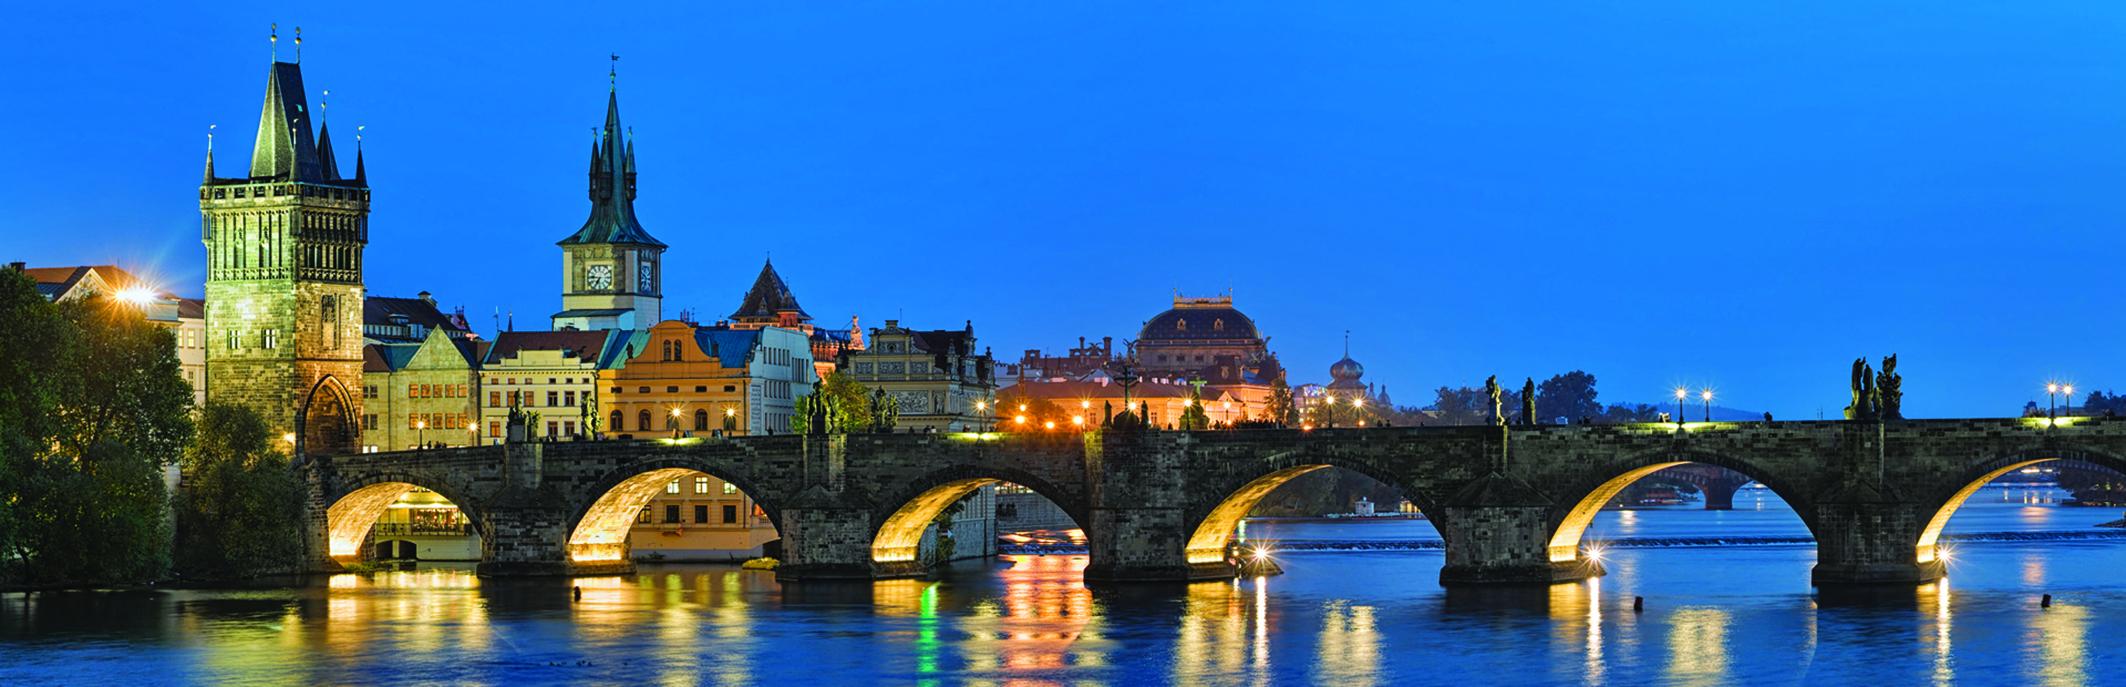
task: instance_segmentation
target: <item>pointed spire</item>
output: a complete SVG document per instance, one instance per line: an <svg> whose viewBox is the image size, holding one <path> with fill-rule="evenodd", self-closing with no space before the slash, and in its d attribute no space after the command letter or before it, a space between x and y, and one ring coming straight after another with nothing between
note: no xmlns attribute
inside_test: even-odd
<svg viewBox="0 0 2126 687"><path fill-rule="evenodd" d="M267 178L296 181L314 181L320 178L316 146L309 127L307 107L299 67L293 64L275 62L272 66L249 174L251 178Z"/></svg>
<svg viewBox="0 0 2126 687"><path fill-rule="evenodd" d="M631 243L666 247L643 230L633 211L632 202L635 197L632 146L628 140L629 132L620 119L616 89L609 92L607 115L603 128L593 130L596 136L589 177L589 197L593 203L591 216L576 233L557 243L563 245L594 243Z"/></svg>
<svg viewBox="0 0 2126 687"><path fill-rule="evenodd" d="M803 311L797 300L769 261L765 264L755 283L745 297L739 309L729 317L733 321L747 323L776 323L781 321L783 314L794 314L799 322L811 321L811 317ZM852 327L855 322L852 316Z"/></svg>
<svg viewBox="0 0 2126 687"><path fill-rule="evenodd" d="M213 148L213 130L216 125L211 125L207 137L207 147L204 179L204 183L211 184L215 182L216 178L214 165Z"/></svg>
<svg viewBox="0 0 2126 687"><path fill-rule="evenodd" d="M367 127L363 126L357 126L357 159L356 172L354 181L357 186L367 188L366 177L362 153L362 131Z"/></svg>
<svg viewBox="0 0 2126 687"><path fill-rule="evenodd" d="M320 129L317 144L320 175L322 180L333 181L340 179L336 164L336 160L329 136L329 123L324 120L330 104L321 100L320 109ZM329 96L329 91L322 91L323 95Z"/></svg>

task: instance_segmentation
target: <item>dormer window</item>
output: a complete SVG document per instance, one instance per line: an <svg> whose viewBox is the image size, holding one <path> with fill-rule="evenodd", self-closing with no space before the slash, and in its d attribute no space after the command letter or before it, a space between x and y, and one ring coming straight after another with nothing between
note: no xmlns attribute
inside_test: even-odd
<svg viewBox="0 0 2126 687"><path fill-rule="evenodd" d="M1187 325L1186 320L1182 319L1176 319L1176 329L1185 331L1187 329Z"/></svg>
<svg viewBox="0 0 2126 687"><path fill-rule="evenodd" d="M1224 325L1222 319L1214 320L1214 330L1221 331L1224 329Z"/></svg>

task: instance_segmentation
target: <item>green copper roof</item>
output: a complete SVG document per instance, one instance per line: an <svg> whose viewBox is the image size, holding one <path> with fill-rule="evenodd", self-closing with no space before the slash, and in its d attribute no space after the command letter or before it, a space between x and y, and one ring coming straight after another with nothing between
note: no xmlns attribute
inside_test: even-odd
<svg viewBox="0 0 2126 687"><path fill-rule="evenodd" d="M631 142L626 141L618 112L617 95L615 91L609 94L608 112L600 140L593 150L590 173L589 196L593 203L591 215L581 229L556 245L612 243L634 243L662 247L666 246L649 235L636 218L632 205L635 195L633 153Z"/></svg>

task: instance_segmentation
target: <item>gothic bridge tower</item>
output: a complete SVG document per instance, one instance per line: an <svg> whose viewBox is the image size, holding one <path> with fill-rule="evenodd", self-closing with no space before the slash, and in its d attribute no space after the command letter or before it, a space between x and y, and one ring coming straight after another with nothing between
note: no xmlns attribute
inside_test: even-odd
<svg viewBox="0 0 2126 687"><path fill-rule="evenodd" d="M635 158L631 137L620 123L616 88L610 90L605 124L591 149L588 195L593 205L589 219L576 233L556 243L563 249L563 310L551 316L552 329L618 329L646 330L661 320L661 253L667 246L649 235L637 220L632 204L637 194Z"/></svg>
<svg viewBox="0 0 2126 687"><path fill-rule="evenodd" d="M248 174L227 178L216 176L211 141L199 197L209 270L206 285L208 398L245 405L259 411L278 438L297 431L299 414L305 414L305 449L316 453L356 448L362 374L363 250L367 242L370 201L359 145L353 178L341 177L322 113L308 109L299 65L273 61ZM312 134L312 115L318 118L318 136Z"/></svg>

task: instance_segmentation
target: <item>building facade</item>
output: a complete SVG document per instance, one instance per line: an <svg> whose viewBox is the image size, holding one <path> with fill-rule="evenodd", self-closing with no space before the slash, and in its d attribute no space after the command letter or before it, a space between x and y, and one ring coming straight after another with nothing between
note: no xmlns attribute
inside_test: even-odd
<svg viewBox="0 0 2126 687"><path fill-rule="evenodd" d="M865 350L865 341L856 318L852 316L848 331L839 331L817 327L811 323L813 318L803 310L785 282L768 260L738 308L721 326L742 330L776 327L802 332L809 337L816 375L823 378L835 372L843 352Z"/></svg>
<svg viewBox="0 0 2126 687"><path fill-rule="evenodd" d="M296 431L299 414L306 414L305 450L353 450L357 442L362 368L363 251L367 241L370 194L359 149L352 178L340 176L327 128L321 122L314 140L299 66L275 61L270 67L265 100L248 172L242 177L218 177L210 144L204 180L199 190L202 240L208 254L205 324L208 397L256 409L277 435Z"/></svg>
<svg viewBox="0 0 2126 687"><path fill-rule="evenodd" d="M637 561L667 561L671 562L743 560L766 555L777 555L770 543L779 539L775 525L753 500L730 483L704 473L695 473L672 480L644 507L630 533L631 556Z"/></svg>
<svg viewBox="0 0 2126 687"><path fill-rule="evenodd" d="M429 329L427 338L419 343L381 343L364 346L363 412L361 424L362 450L368 452L412 449L427 446L459 447L479 444L477 399L481 389L475 341L451 337L446 329Z"/></svg>
<svg viewBox="0 0 2126 687"><path fill-rule="evenodd" d="M616 88L610 92L605 124L591 151L589 179L590 216L577 232L557 243L563 251L563 310L550 317L554 330L643 329L661 320L662 253L667 246L646 233L634 214L633 201L637 196L635 157L630 133L621 125Z"/></svg>
<svg viewBox="0 0 2126 687"><path fill-rule="evenodd" d="M39 290L49 301L58 302L89 297L109 297L119 299L140 308L148 323L172 330L181 375L191 387L193 407L203 406L206 400L206 365L205 303L203 299L181 298L114 265L32 268L18 262L8 266L22 271L36 282Z"/></svg>
<svg viewBox="0 0 2126 687"><path fill-rule="evenodd" d="M665 321L649 329L641 350L624 363L599 372L600 406L605 412L606 435L639 438L724 432L750 435L788 433L796 399L809 393L812 383L818 380L810 355L809 339L801 332L775 327L748 330L699 326L679 321Z"/></svg>
<svg viewBox="0 0 2126 687"><path fill-rule="evenodd" d="M976 431L988 422L995 400L996 384L991 356L976 352L976 340L970 321L963 330L915 330L900 328L898 320L887 320L884 327L871 330L868 348L843 353L843 369L865 387L884 391L898 409L898 427L934 431Z"/></svg>
<svg viewBox="0 0 2126 687"><path fill-rule="evenodd" d="M623 364L648 338L647 331L619 330L500 332L483 359L480 419L483 441L496 444L503 440L511 407L538 414L536 420L527 423L527 431L535 437L581 437L603 432L607 427L599 399L598 374Z"/></svg>

